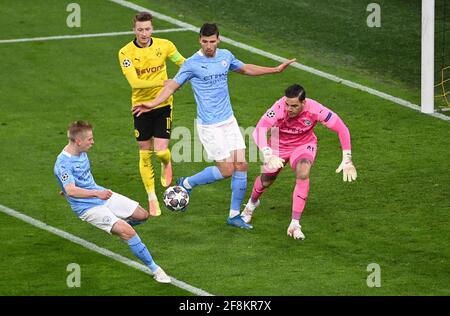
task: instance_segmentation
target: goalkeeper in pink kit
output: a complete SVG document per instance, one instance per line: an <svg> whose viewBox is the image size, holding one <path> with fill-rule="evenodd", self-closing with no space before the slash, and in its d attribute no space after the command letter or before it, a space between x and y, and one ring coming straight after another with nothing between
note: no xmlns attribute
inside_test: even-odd
<svg viewBox="0 0 450 316"><path fill-rule="evenodd" d="M293 192L292 219L287 231L288 236L303 240L305 237L301 230L300 218L305 206L309 190L309 175L316 156L317 148L317 138L314 133L314 128L318 122L337 133L343 150L343 159L336 172L343 172L343 181L356 181L357 173L351 158L351 143L349 130L337 114L314 100L306 98L306 92L300 85L295 84L285 89L285 96L278 100L260 119L253 134L255 142L264 155L264 162L261 175L255 179L251 196L241 216L245 222L250 223L254 210L260 205L260 197L264 192L274 181L285 164L289 163L291 167L296 173L296 184ZM270 130L271 136L267 140L267 134Z"/></svg>

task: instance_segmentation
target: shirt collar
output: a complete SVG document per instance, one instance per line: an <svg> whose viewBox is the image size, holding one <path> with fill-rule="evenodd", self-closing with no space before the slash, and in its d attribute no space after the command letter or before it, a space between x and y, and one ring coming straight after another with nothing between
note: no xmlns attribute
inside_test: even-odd
<svg viewBox="0 0 450 316"><path fill-rule="evenodd" d="M62 154L70 158L74 156L68 152L64 150L63 149Z"/></svg>

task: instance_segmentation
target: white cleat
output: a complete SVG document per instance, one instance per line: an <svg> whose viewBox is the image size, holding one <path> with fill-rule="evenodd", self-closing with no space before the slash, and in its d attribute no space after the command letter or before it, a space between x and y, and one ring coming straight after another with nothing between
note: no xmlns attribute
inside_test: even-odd
<svg viewBox="0 0 450 316"><path fill-rule="evenodd" d="M249 223L251 222L252 216L254 211L260 204L260 200L258 199L256 203L253 203L250 198L244 209L241 214L241 216L244 222L248 224Z"/></svg>
<svg viewBox="0 0 450 316"><path fill-rule="evenodd" d="M153 275L154 278L157 282L162 283L171 283L171 279L165 272L161 267L158 267L158 268Z"/></svg>
<svg viewBox="0 0 450 316"><path fill-rule="evenodd" d="M300 240L304 240L305 238L305 236L301 230L301 225L297 224L298 225L292 224L290 224L287 230L287 235L294 238L295 239Z"/></svg>

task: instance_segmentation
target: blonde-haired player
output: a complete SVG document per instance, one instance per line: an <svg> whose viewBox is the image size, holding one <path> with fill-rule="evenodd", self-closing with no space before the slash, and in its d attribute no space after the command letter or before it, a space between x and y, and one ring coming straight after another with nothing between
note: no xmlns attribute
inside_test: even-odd
<svg viewBox="0 0 450 316"><path fill-rule="evenodd" d="M154 100L163 87L164 81L168 79L166 63L167 58L180 67L185 59L178 51L174 44L170 40L152 37L153 27L151 14L147 12L138 12L133 19L133 30L136 35L135 39L120 49L118 56L123 73L132 88L132 107L142 103ZM141 177L148 195L150 215L159 216L161 212L155 191L154 172L151 158L153 153L161 163L161 183L163 187L168 187L172 181L171 154L169 148L169 144L172 120L172 114L173 96L150 112L138 117L134 116L135 136L139 146L139 166Z"/></svg>
<svg viewBox="0 0 450 316"><path fill-rule="evenodd" d="M94 144L93 128L91 124L85 121L75 121L69 125L67 132L69 142L58 156L54 166L54 173L64 196L67 200L76 216L82 220L102 230L118 236L129 245L131 252L145 264L152 272L156 281L163 283L170 283L171 279L158 264L157 265L148 249L132 226L146 221L150 214L135 201L129 198L97 184L92 174L89 159L87 153Z"/></svg>

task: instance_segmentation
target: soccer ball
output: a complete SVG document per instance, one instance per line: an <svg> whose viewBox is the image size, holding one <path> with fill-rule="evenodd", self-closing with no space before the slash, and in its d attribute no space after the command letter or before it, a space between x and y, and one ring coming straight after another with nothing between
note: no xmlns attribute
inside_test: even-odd
<svg viewBox="0 0 450 316"><path fill-rule="evenodd" d="M164 193L163 198L164 203L169 210L174 211L179 211L184 212L189 202L189 195L186 190L182 187L177 185L178 186L173 186L166 189Z"/></svg>

